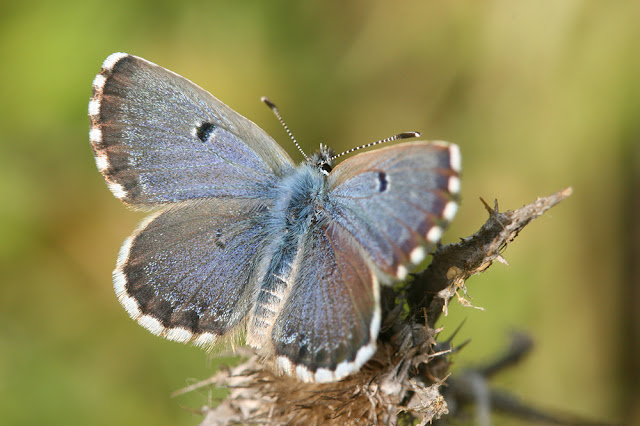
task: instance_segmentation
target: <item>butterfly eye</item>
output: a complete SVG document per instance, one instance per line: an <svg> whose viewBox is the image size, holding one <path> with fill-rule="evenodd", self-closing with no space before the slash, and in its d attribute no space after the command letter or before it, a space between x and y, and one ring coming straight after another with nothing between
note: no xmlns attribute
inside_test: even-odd
<svg viewBox="0 0 640 426"><path fill-rule="evenodd" d="M209 122L203 122L203 123L196 127L195 132L196 136L203 142L206 142L209 138L216 126L213 124Z"/></svg>
<svg viewBox="0 0 640 426"><path fill-rule="evenodd" d="M331 165L327 163L324 163L320 165L320 170L321 168L322 173L328 176L332 169Z"/></svg>

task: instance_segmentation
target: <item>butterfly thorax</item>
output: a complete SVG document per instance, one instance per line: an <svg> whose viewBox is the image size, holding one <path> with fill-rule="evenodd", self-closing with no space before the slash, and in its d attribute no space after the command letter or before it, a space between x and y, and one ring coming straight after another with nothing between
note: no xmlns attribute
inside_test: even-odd
<svg viewBox="0 0 640 426"><path fill-rule="evenodd" d="M266 243L260 256L262 260L256 274L257 286L256 302L251 321L253 325L249 330L248 342L255 347L265 347L265 341L270 335L277 314L280 310L297 278L305 240L312 228L319 225L323 217L321 206L326 195L327 178L320 167L311 163L311 161L299 165L280 181L274 189L274 204L268 215L265 237Z"/></svg>

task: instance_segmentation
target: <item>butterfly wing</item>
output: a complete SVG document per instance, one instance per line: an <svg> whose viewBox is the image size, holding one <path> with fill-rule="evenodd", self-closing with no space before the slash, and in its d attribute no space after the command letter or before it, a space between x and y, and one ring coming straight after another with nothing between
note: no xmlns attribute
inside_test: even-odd
<svg viewBox="0 0 640 426"><path fill-rule="evenodd" d="M439 240L444 229L456 214L459 189L460 153L456 145L439 142L410 142L359 154L339 164L328 176L328 193L325 209L330 217L350 233L366 251L374 265L385 275L394 279L405 279L409 266L419 264L428 252Z"/></svg>
<svg viewBox="0 0 640 426"><path fill-rule="evenodd" d="M306 382L326 382L338 380L357 371L375 353L376 341L380 325L379 287L376 278L361 249L351 235L335 222L326 221L312 228L304 237L302 250L305 255L301 257L298 274L293 281L293 287L274 324L271 337L275 352L277 366L286 373Z"/></svg>
<svg viewBox="0 0 640 426"><path fill-rule="evenodd" d="M114 276L114 284L119 300L131 316L151 332L176 341L191 342L203 346L211 345L216 337L227 333L244 318L252 303L252 266L256 261L264 236L260 218L266 208L257 200L204 199L173 204L150 216L124 244L120 252Z"/></svg>
<svg viewBox="0 0 640 426"><path fill-rule="evenodd" d="M143 59L123 53L115 53L107 58L93 83L93 95L89 104L89 112L91 124L90 137L97 165L115 196L127 204L145 206L196 198L230 196L249 198L260 197L273 180L292 167L292 161L286 152L269 136L252 122L238 114L207 92L181 76Z"/></svg>

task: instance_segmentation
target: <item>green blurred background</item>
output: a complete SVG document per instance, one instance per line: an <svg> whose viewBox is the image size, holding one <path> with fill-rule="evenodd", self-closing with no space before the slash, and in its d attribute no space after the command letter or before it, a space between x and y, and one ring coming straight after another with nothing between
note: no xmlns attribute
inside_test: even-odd
<svg viewBox="0 0 640 426"><path fill-rule="evenodd" d="M169 393L213 373L219 361L208 359L201 350L156 338L129 319L113 295L110 275L119 247L143 215L128 210L110 194L95 166L88 139L87 105L93 79L104 59L115 50L136 54L186 76L264 128L297 159L299 155L259 96L271 96L307 152L324 142L340 151L403 131L418 130L428 139L444 139L460 144L463 154L463 204L445 242L473 233L487 218L479 199L498 199L502 208L514 208L571 185L575 195L526 228L504 255L511 266L498 265L468 282L472 302L486 312L454 305L442 322L445 337L466 317L459 339L473 339L456 359L455 369L487 360L506 346L511 329L529 331L536 341L535 352L521 364L494 382L541 408L572 412L599 419L632 421L639 419L637 306L639 299L635 262L638 258L640 99L640 2L564 1L434 1L200 2L115 0L111 1L3 2L0 6L0 246L0 424L196 424L200 418L182 407L198 408L218 395L203 391L170 400Z"/></svg>

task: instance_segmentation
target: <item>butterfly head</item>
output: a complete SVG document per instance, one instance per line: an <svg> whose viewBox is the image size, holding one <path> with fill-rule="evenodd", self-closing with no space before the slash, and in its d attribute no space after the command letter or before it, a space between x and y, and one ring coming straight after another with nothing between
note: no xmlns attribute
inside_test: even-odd
<svg viewBox="0 0 640 426"><path fill-rule="evenodd" d="M307 163L316 167L325 175L328 176L332 169L334 165L334 161L335 151L331 148L323 144L320 144L320 148L315 152L307 159Z"/></svg>

